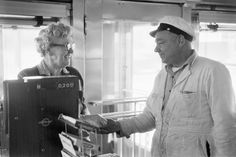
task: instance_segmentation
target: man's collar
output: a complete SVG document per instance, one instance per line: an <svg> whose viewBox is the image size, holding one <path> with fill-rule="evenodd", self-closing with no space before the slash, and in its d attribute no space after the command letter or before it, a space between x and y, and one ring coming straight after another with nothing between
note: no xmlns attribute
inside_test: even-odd
<svg viewBox="0 0 236 157"><path fill-rule="evenodd" d="M192 51L192 53L187 59L181 67L181 68L186 65L187 65L191 66L195 60L197 56L196 52L194 50L190 50Z"/></svg>
<svg viewBox="0 0 236 157"><path fill-rule="evenodd" d="M195 50L192 50L192 53L187 59L182 66L178 67L174 67L170 65L166 65L165 68L167 72L171 72L169 71L175 72L179 70L184 68L185 66L189 65L189 69L194 62L197 56L197 52L196 54Z"/></svg>
<svg viewBox="0 0 236 157"><path fill-rule="evenodd" d="M37 66L40 76L41 75L51 76L51 74L48 67L43 59ZM64 74L69 74L69 71L65 68L63 68L62 71Z"/></svg>

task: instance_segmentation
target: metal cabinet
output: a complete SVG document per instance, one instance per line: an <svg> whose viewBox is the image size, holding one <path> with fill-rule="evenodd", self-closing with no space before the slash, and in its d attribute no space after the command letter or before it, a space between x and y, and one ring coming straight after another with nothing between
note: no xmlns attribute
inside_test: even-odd
<svg viewBox="0 0 236 157"><path fill-rule="evenodd" d="M9 136L9 153L10 157L52 157L61 156L60 151L62 148L58 135L64 129L64 125L57 119L59 114L61 113L77 118L78 114L78 93L79 85L77 77L46 77L38 79L29 79L26 81L21 80L7 81L4 82L4 106L6 127L5 131L7 136ZM69 128L70 132L76 131L73 128Z"/></svg>

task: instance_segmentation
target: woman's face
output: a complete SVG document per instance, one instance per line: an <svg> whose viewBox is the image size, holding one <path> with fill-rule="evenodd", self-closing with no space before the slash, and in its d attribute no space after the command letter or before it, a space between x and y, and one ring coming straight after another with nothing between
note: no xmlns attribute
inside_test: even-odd
<svg viewBox="0 0 236 157"><path fill-rule="evenodd" d="M50 45L48 56L49 56L51 66L55 67L56 68L64 68L70 64L71 54L72 56L73 50L68 47L68 40L64 39L66 40L58 39L60 40L56 40L51 44Z"/></svg>

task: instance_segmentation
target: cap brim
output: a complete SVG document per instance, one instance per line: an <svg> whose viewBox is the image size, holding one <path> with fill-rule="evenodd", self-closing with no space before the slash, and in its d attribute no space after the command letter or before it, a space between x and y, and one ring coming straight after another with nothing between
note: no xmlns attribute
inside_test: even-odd
<svg viewBox="0 0 236 157"><path fill-rule="evenodd" d="M154 30L149 33L150 35L151 36L155 38L155 36L157 32L157 30Z"/></svg>

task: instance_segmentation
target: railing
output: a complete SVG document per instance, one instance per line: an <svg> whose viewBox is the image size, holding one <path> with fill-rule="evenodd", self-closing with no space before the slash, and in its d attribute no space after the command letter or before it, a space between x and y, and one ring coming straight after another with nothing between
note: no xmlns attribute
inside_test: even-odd
<svg viewBox="0 0 236 157"><path fill-rule="evenodd" d="M147 98L143 97L138 97L140 98L131 98L115 99L111 99L107 100L97 101L87 102L90 104L98 106L102 106L113 105L121 104L132 103L136 104L142 102L146 102Z"/></svg>
<svg viewBox="0 0 236 157"><path fill-rule="evenodd" d="M109 137L104 139L110 141L114 142L114 146L113 151L118 154L122 157L149 157L150 155L150 149L147 147L150 147L151 143L146 145L144 141L151 141L151 139L152 133L145 133L141 134L134 134L128 139L124 137L125 138L118 138L113 134L108 135L108 136ZM89 102L91 105L103 108L108 106L113 107L114 111L115 112L111 112L103 113L102 109L101 115L106 118L119 119L125 118L129 118L137 115L140 114L145 106L147 98L141 97L143 98L134 98L116 99L99 101ZM105 147L107 146L102 146Z"/></svg>
<svg viewBox="0 0 236 157"><path fill-rule="evenodd" d="M88 104L95 106L101 106L99 107L108 106L113 106L115 105L119 107L119 105L130 104L133 106L134 110L130 111L120 111L109 113L102 113L101 115L106 118L113 118L115 119L120 118L124 118L136 116L136 115L141 113L141 111L139 110L137 110L137 104L140 103L145 103L147 99L147 98L142 97L140 98L134 98L116 99L108 100L98 101L88 102Z"/></svg>

